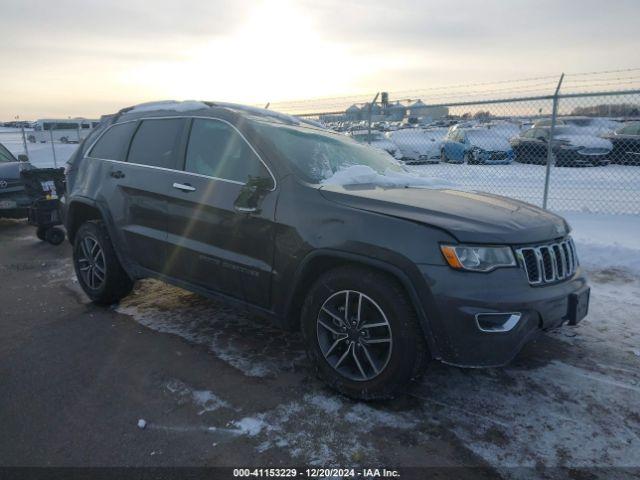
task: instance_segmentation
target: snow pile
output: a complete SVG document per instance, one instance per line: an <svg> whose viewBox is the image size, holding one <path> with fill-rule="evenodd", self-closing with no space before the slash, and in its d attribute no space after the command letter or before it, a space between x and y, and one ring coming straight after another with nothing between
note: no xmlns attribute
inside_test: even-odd
<svg viewBox="0 0 640 480"><path fill-rule="evenodd" d="M246 417L238 421L233 422L233 425L243 434L250 436L255 436L259 434L267 425L261 418Z"/></svg>
<svg viewBox="0 0 640 480"><path fill-rule="evenodd" d="M169 100L167 101L163 101L151 102L140 104L135 107L129 112L136 113L161 110L167 110L179 112L184 112L209 108L207 105L199 101L192 100L182 101Z"/></svg>
<svg viewBox="0 0 640 480"><path fill-rule="evenodd" d="M569 223L573 229L572 234L577 247L579 262L588 270L594 270L606 268L613 268L627 270L640 277L640 215L601 215L586 213L567 212L561 214Z"/></svg>
<svg viewBox="0 0 640 480"><path fill-rule="evenodd" d="M171 393L177 396L181 404L187 401L190 401L200 409L198 415L217 410L221 408L231 408L228 402L222 399L212 392L208 390L194 390L182 382L175 380L171 380L165 384L165 388Z"/></svg>
<svg viewBox="0 0 640 480"><path fill-rule="evenodd" d="M338 171L328 178L323 180L322 184L327 185L340 185L371 184L386 187L413 187L439 189L460 189L460 186L453 182L445 179L428 177L409 173L395 171L388 169L382 175L370 167L365 165L354 165Z"/></svg>

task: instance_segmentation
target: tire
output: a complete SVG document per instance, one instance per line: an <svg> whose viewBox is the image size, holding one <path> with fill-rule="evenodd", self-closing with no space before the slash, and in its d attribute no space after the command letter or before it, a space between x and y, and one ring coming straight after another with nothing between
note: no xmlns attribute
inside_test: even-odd
<svg viewBox="0 0 640 480"><path fill-rule="evenodd" d="M44 235L47 242L53 245L60 245L64 241L65 237L65 231L60 228L54 227L46 229Z"/></svg>
<svg viewBox="0 0 640 480"><path fill-rule="evenodd" d="M441 162L445 163L449 162L448 161L445 150L443 148L441 151Z"/></svg>
<svg viewBox="0 0 640 480"><path fill-rule="evenodd" d="M67 137L65 136L66 137L61 137L60 139L61 143L65 144L69 143L69 141Z"/></svg>
<svg viewBox="0 0 640 480"><path fill-rule="evenodd" d="M425 341L413 306L402 286L390 276L370 269L355 266L339 267L323 274L309 290L302 309L301 325L309 356L319 377L332 388L347 396L361 400L391 399L400 392L408 382L421 374L429 357ZM358 328L349 327L345 332L344 321L345 311L358 312L358 302L361 302L363 315ZM387 321L385 326L362 328L363 325L379 325ZM348 291L348 308L344 308L346 297ZM354 321L354 313L348 317ZM385 341L387 335L391 342ZM332 365L337 365L340 371Z"/></svg>
<svg viewBox="0 0 640 480"><path fill-rule="evenodd" d="M47 227L37 227L36 234L37 238L41 240L42 241L46 241L46 233L48 229Z"/></svg>
<svg viewBox="0 0 640 480"><path fill-rule="evenodd" d="M473 158L472 154L470 152L466 152L464 155L462 164L463 163L467 163L468 165L472 165L477 163Z"/></svg>
<svg viewBox="0 0 640 480"><path fill-rule="evenodd" d="M129 294L133 287L133 282L121 266L103 222L92 220L82 224L76 233L73 250L73 256L74 266L79 283L87 295L94 303L102 305L110 305L117 302ZM87 259L90 254L93 260Z"/></svg>

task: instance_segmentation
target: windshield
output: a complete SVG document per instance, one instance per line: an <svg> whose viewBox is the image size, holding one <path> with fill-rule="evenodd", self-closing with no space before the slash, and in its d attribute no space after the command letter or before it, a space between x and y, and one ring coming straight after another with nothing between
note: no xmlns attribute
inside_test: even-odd
<svg viewBox="0 0 640 480"><path fill-rule="evenodd" d="M0 145L0 163L7 162L15 162L16 160L10 152L1 144Z"/></svg>
<svg viewBox="0 0 640 480"><path fill-rule="evenodd" d="M468 138L473 141L473 140L477 140L492 139L496 137L496 133L489 130L468 130L467 133Z"/></svg>
<svg viewBox="0 0 640 480"><path fill-rule="evenodd" d="M400 164L386 152L366 145L360 144L345 136L310 128L287 126L263 122L257 120L252 123L264 137L270 139L277 151L289 163L296 174L305 181L316 184L321 183L334 176L338 172L356 166L365 166L381 175L391 172L405 172Z"/></svg>
<svg viewBox="0 0 640 480"><path fill-rule="evenodd" d="M554 130L554 134L555 136L560 135L574 135L578 133L579 133L576 129L575 127L565 126L556 126Z"/></svg>

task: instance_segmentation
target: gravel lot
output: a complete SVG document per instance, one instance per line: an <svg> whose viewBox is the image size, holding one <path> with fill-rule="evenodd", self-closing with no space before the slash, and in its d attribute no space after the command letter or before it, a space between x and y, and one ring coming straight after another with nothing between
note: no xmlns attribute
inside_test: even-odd
<svg viewBox="0 0 640 480"><path fill-rule="evenodd" d="M567 474L551 467L578 469L586 467L605 467L589 472L599 478L612 477L606 466L640 467L640 278L620 269L592 270L592 312L580 326L546 334L524 350L510 367L500 369L464 370L434 363L406 395L391 402L369 404L353 402L328 390L312 376L298 335L275 330L265 322L193 294L155 281L141 281L132 295L116 307L99 308L89 304L74 280L68 243L56 248L35 240L34 230L21 222L0 220L0 376L3 393L0 397L0 465L281 466L462 466L456 477L527 477L534 473L563 477ZM137 428L140 418L146 421L146 429ZM617 471L616 475L633 474L633 470Z"/></svg>

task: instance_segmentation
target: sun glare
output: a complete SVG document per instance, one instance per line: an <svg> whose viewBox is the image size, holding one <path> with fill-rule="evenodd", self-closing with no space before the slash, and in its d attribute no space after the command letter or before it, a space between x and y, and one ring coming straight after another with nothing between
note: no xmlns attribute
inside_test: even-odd
<svg viewBox="0 0 640 480"><path fill-rule="evenodd" d="M373 73L371 58L354 54L346 47L323 37L316 29L312 19L287 0L273 0L264 2L250 12L244 22L230 35L211 39L207 43L196 45L184 53L184 60L177 62L143 64L128 72L122 79L132 87L139 87L143 84L153 85L152 90L145 90L145 94L152 98L188 98L230 100L245 102L263 102L335 94L350 94L357 88L354 81L363 75Z"/></svg>

